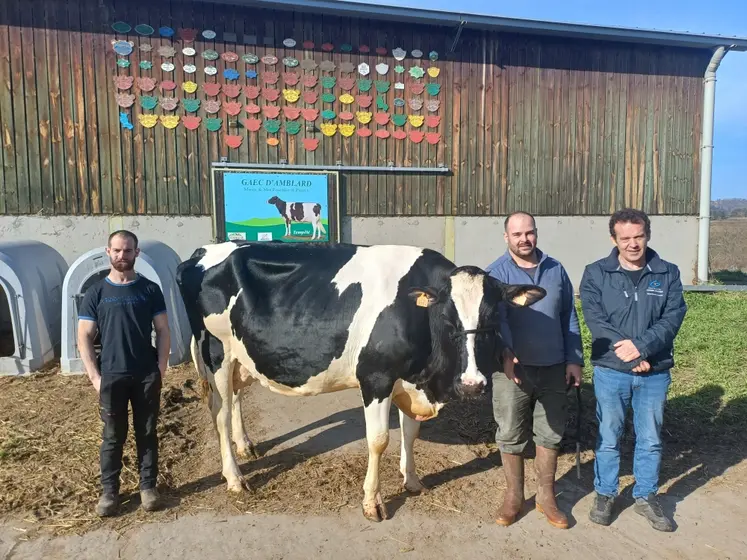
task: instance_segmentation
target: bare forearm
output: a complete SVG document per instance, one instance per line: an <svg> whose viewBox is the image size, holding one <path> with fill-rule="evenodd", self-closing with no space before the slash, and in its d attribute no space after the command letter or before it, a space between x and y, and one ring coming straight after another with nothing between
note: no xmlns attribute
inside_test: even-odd
<svg viewBox="0 0 747 560"><path fill-rule="evenodd" d="M157 347L159 368L162 373L165 372L168 364L169 353L170 349L170 334L168 330L164 330L156 333L156 343Z"/></svg>
<svg viewBox="0 0 747 560"><path fill-rule="evenodd" d="M100 372L97 366L94 346L92 340L86 337L79 338L79 351L87 374L90 381L95 384L100 378Z"/></svg>

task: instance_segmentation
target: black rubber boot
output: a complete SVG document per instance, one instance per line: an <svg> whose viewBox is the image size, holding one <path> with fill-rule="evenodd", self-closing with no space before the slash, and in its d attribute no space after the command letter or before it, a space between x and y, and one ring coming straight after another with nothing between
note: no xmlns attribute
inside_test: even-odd
<svg viewBox="0 0 747 560"><path fill-rule="evenodd" d="M593 505L589 513L589 519L593 522L601 525L608 526L611 524L614 504L614 497L597 494Z"/></svg>
<svg viewBox="0 0 747 560"><path fill-rule="evenodd" d="M110 492L106 492L102 494L96 507L96 514L102 517L106 517L114 515L118 509L119 501L118 495Z"/></svg>
<svg viewBox="0 0 747 560"><path fill-rule="evenodd" d="M661 506L657 494L651 493L645 498L637 498L634 507L634 511L647 519L652 527L658 531L667 532L671 532L674 530L672 521L665 516Z"/></svg>
<svg viewBox="0 0 747 560"><path fill-rule="evenodd" d="M156 510L160 504L160 496L158 492L155 488L140 491L141 503L143 509L150 512Z"/></svg>

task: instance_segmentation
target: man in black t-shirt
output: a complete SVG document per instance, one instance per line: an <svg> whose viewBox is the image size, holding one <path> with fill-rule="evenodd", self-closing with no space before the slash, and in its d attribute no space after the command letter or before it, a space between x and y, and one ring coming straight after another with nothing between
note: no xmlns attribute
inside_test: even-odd
<svg viewBox="0 0 747 560"><path fill-rule="evenodd" d="M170 344L170 337L164 296L158 285L135 272L134 265L139 252L137 238L132 232L121 230L110 234L106 251L111 261L110 274L87 289L78 314L78 346L88 376L99 395L101 418L104 424L100 456L101 480L103 491L96 510L100 516L114 515L119 504L119 491L123 449L128 432L128 403L132 403L133 419L140 475L140 494L143 508L149 512L157 508L159 496L156 487L158 468L158 444L156 428L159 413L162 378L167 366ZM97 357L93 343L97 330L101 340L101 352ZM152 333L155 325L157 349L152 345Z"/></svg>

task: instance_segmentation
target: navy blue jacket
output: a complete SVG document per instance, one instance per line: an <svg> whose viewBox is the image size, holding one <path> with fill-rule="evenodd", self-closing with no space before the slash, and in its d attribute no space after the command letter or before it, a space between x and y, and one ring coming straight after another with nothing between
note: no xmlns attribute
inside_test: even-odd
<svg viewBox="0 0 747 560"><path fill-rule="evenodd" d="M673 343L684 319L687 309L678 267L660 258L652 248L646 248L646 265L636 287L617 259L620 251L615 247L608 256L586 266L580 285L580 292L583 315L592 336L591 361L593 365L629 373L643 360L649 361L652 372L666 371L674 366ZM614 343L630 338L642 356L628 363L623 362L615 354Z"/></svg>
<svg viewBox="0 0 747 560"><path fill-rule="evenodd" d="M580 329L574 303L574 289L567 274L561 263L536 248L539 261L533 278L516 264L508 251L487 267L486 272L501 282L509 284L537 284L547 291L546 297L530 306L518 308L505 305L501 305L501 314L508 321L501 321L501 334L504 341L512 350L521 363L533 366L546 366L571 363L583 366L584 362Z"/></svg>

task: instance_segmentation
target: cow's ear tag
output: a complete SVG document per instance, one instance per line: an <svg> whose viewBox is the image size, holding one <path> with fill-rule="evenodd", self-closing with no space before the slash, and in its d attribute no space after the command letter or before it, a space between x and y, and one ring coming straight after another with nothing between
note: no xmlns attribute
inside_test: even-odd
<svg viewBox="0 0 747 560"><path fill-rule="evenodd" d="M418 307L428 307L435 303L438 299L437 295L432 291L428 288L412 288L409 293L409 297L413 300Z"/></svg>
<svg viewBox="0 0 747 560"><path fill-rule="evenodd" d="M523 306L526 304L527 300L527 294L523 293L518 295L513 298L513 302L518 305Z"/></svg>
<svg viewBox="0 0 747 560"><path fill-rule="evenodd" d="M428 307L429 303L429 298L427 294L423 292L422 291L416 300L416 305L422 307Z"/></svg>

